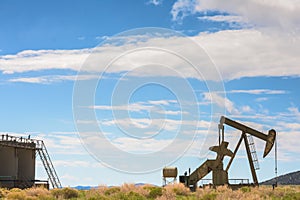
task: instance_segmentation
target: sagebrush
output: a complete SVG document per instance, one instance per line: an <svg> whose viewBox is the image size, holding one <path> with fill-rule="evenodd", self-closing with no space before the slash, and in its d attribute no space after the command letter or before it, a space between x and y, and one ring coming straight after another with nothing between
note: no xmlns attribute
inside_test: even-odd
<svg viewBox="0 0 300 200"><path fill-rule="evenodd" d="M300 199L300 186L280 186L274 189L271 187L265 186L255 187L243 187L237 190L233 190L225 186L220 186L215 189L211 188L198 188L196 192L192 192L181 184L168 185L164 187L159 187L151 185L137 186L133 184L123 184L122 186L116 187L99 186L90 190L77 190L73 188L66 187L66 188L48 190L43 188L31 188L23 190L15 188L10 190L2 188L0 188L0 199L29 200L53 200L60 199L58 200L68 199L79 200L83 199L94 200L169 200L216 200L237 199L254 200L258 199L273 200L281 199L292 200L296 200Z"/></svg>

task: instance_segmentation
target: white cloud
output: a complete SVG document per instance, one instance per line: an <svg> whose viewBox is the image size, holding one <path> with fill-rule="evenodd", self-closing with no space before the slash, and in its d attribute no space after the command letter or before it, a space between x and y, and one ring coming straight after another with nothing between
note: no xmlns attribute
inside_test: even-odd
<svg viewBox="0 0 300 200"><path fill-rule="evenodd" d="M234 102L233 102L227 98L217 93L216 93L210 92L212 93L204 93L204 99L205 101L209 101L213 104L215 104L221 107L224 105L225 105L226 111L230 114L237 114L241 113L235 108Z"/></svg>
<svg viewBox="0 0 300 200"><path fill-rule="evenodd" d="M49 83L49 80L47 78L41 77L31 77L27 78L15 78L8 80L11 82L17 82L32 83L43 83L41 84Z"/></svg>
<svg viewBox="0 0 300 200"><path fill-rule="evenodd" d="M88 153L83 147L81 141L76 132L54 132L46 134L36 133L27 132L27 133L5 132L0 132L0 135L4 135L8 134L13 136L27 138L29 134L30 136L31 134L31 139L39 140L43 140L45 145L49 152L51 157L53 154L66 155L88 155Z"/></svg>
<svg viewBox="0 0 300 200"><path fill-rule="evenodd" d="M120 111L137 112L141 112L145 111L149 113L150 115L150 112L153 112L166 115L174 115L189 114L185 111L182 111L177 109L175 110L168 110L168 108L167 107L172 105L172 109L176 108L176 105L173 105L179 103L175 100L150 100L146 102L140 102L130 103L126 105L100 105L90 106L90 108L98 110L112 110L116 111L116 110Z"/></svg>
<svg viewBox="0 0 300 200"><path fill-rule="evenodd" d="M109 39L109 36L96 36L95 39L98 40L105 40Z"/></svg>
<svg viewBox="0 0 300 200"><path fill-rule="evenodd" d="M299 156L294 156L300 154L300 147L299 142L300 132L299 130L297 131L282 131L278 132L277 136L278 148L279 156L279 160L294 162L299 161Z"/></svg>
<svg viewBox="0 0 300 200"><path fill-rule="evenodd" d="M90 108L94 109L105 110L113 110L130 111L138 112L145 111L149 111L153 109L154 107L155 106L140 103L140 102L136 103L132 103L127 105L99 105L91 106Z"/></svg>
<svg viewBox="0 0 300 200"><path fill-rule="evenodd" d="M31 71L35 71L51 69L71 69L77 71L80 67L82 63L87 57L90 53L90 49L81 49L79 50L28 50L22 51L14 55L6 55L0 56L0 70L5 74L19 73Z"/></svg>
<svg viewBox="0 0 300 200"><path fill-rule="evenodd" d="M295 116L300 122L300 112L298 108L299 107L289 107L288 110L292 116Z"/></svg>
<svg viewBox="0 0 300 200"><path fill-rule="evenodd" d="M212 16L206 16L198 17L198 19L202 20L206 20L220 22L226 22L230 23L237 22L244 22L244 20L241 16L225 15L216 15Z"/></svg>
<svg viewBox="0 0 300 200"><path fill-rule="evenodd" d="M242 112L252 112L253 110L250 106L246 105L247 106L242 106Z"/></svg>
<svg viewBox="0 0 300 200"><path fill-rule="evenodd" d="M63 175L59 178L61 179L65 182L66 182L74 183L75 181L75 183L80 181L81 178L78 177L74 175L71 175L67 173Z"/></svg>
<svg viewBox="0 0 300 200"><path fill-rule="evenodd" d="M131 76L143 77L150 76L161 77L168 76L186 78L193 78L209 80L216 80L217 75L209 63L209 57L203 52L207 52L220 71L223 79L228 80L238 79L244 77L271 76L300 76L299 54L300 50L300 36L296 35L292 37L285 35L270 35L257 30L228 30L214 33L202 33L196 36L188 38L175 37L161 38L163 37L149 38L147 40L132 42L117 46L113 45L114 44L97 47L85 66L85 71L92 73L96 72L119 73L129 71ZM75 76L63 75L32 77L12 77L12 73L19 73L54 69L78 71L93 49L82 49L80 50L31 50L23 51L15 55L8 55L0 56L0 70L4 74L11 74L9 81L16 82L47 83L55 82L63 80L74 80ZM195 54L194 48L182 48L186 43L188 39L191 39L206 50ZM98 63L106 63L125 53L127 54L114 62L112 66L107 69ZM194 68L180 57L170 53L166 50L176 51L179 55L190 59L188 60L196 64ZM128 53L132 48L136 50ZM152 63L155 67L148 66ZM202 78L198 73L202 73ZM258 91L267 93L268 91ZM149 47L155 47L153 50Z"/></svg>
<svg viewBox="0 0 300 200"><path fill-rule="evenodd" d="M266 97L259 97L261 98L256 98L255 101L259 102L266 101L269 99Z"/></svg>
<svg viewBox="0 0 300 200"><path fill-rule="evenodd" d="M87 168L101 168L103 167L100 163L95 161L95 162L80 160L53 160L53 165L54 163L55 167L70 167Z"/></svg>
<svg viewBox="0 0 300 200"><path fill-rule="evenodd" d="M292 123L284 122L280 122L276 125L281 128L278 130L285 130L296 131L300 131L300 124L298 123Z"/></svg>
<svg viewBox="0 0 300 200"><path fill-rule="evenodd" d="M162 110L158 111L158 113L168 115L176 115L185 114L189 114L187 112L179 111L165 110Z"/></svg>
<svg viewBox="0 0 300 200"><path fill-rule="evenodd" d="M299 76L298 72L300 67L298 64L300 59L296 56L296 52L300 52L300 46L298 46L300 40L299 36L295 37L295 42L290 40L292 39L287 36L283 37L268 35L256 30L237 30L233 31L222 31L212 34L201 34L194 39L199 42L205 48L220 70L223 78L231 80L243 77L270 76Z"/></svg>
<svg viewBox="0 0 300 200"><path fill-rule="evenodd" d="M263 95L261 94L268 95L273 95L286 94L289 92L285 90L266 89L248 89L246 90L236 90L220 91L216 91L213 93L226 94L237 94L242 93L246 94L259 95ZM264 100L266 99L261 99Z"/></svg>
<svg viewBox="0 0 300 200"><path fill-rule="evenodd" d="M277 118L276 116L272 116L268 115L265 113L257 112L259 113L248 115L250 114L245 113L238 115L230 115L232 118L241 119L253 120L257 119L263 121L267 120L269 121L276 120Z"/></svg>
<svg viewBox="0 0 300 200"><path fill-rule="evenodd" d="M228 93L240 93L253 94L257 95L264 94L284 94L288 93L284 90L279 90L263 89L254 89L252 90L232 90L225 92Z"/></svg>
<svg viewBox="0 0 300 200"><path fill-rule="evenodd" d="M18 137L20 137L27 138L29 134L28 133L24 133L10 132L0 132L1 137L3 134L4 136L7 135Z"/></svg>
<svg viewBox="0 0 300 200"><path fill-rule="evenodd" d="M179 103L175 100L161 100L151 101L152 100L148 101L149 104L160 105L169 105L171 103Z"/></svg>
<svg viewBox="0 0 300 200"><path fill-rule="evenodd" d="M76 39L80 40L84 40L87 39L83 36L80 36Z"/></svg>
<svg viewBox="0 0 300 200"><path fill-rule="evenodd" d="M11 82L15 82L30 83L48 84L61 82L64 81L69 81L84 80L88 80L100 78L98 76L94 75L52 75L50 76L44 76L30 77L12 78L7 81ZM104 76L103 78L105 78Z"/></svg>
<svg viewBox="0 0 300 200"><path fill-rule="evenodd" d="M195 8L196 4L196 1L186 0L177 0L173 5L171 12L172 16L172 20L181 20L187 16L196 12Z"/></svg>
<svg viewBox="0 0 300 200"><path fill-rule="evenodd" d="M246 19L255 25L266 27L275 27L285 29L294 30L298 29L300 23L300 19L298 14L300 11L300 7L299 0L264 0L266 1L252 0L241 1L235 0L222 1L216 0L179 0L174 3L171 13L173 17L173 20L178 20L182 19L182 17L199 12L205 13L207 11L215 11L226 12L232 14L238 15Z"/></svg>
<svg viewBox="0 0 300 200"><path fill-rule="evenodd" d="M88 153L84 148L78 135L76 132L56 132L52 133L48 133L47 135L37 134L36 134L31 138L36 137L33 139L36 139L43 140L47 148L51 154L68 155L88 155Z"/></svg>
<svg viewBox="0 0 300 200"><path fill-rule="evenodd" d="M140 118L119 118L121 119L117 119L101 121L99 123L106 126L116 125L116 124L122 127L126 130L130 130L130 128L149 129L154 129L158 131L164 131L162 130L168 131L172 131L177 130L179 126L184 124L184 122L180 120L164 119L158 119ZM187 125L186 122L184 125ZM193 123L192 121L191 124Z"/></svg>
<svg viewBox="0 0 300 200"><path fill-rule="evenodd" d="M149 0L148 3L149 4L151 4L157 6L162 4L163 2L163 0Z"/></svg>
<svg viewBox="0 0 300 200"><path fill-rule="evenodd" d="M124 150L128 152L137 153L147 153L159 151L170 144L173 140L157 140L152 138L145 140L138 139L126 137L122 138L118 138L112 141L114 145L115 145L119 148Z"/></svg>
<svg viewBox="0 0 300 200"><path fill-rule="evenodd" d="M209 121L201 120L196 121L190 120L177 120L165 118L158 118L154 119L144 118L118 118L120 119L115 119L98 121L98 124L106 126L111 126L117 124L118 124L124 127L129 127L134 126L140 128L149 128L150 126L155 127L161 128L163 125L163 129L168 131L172 131L176 130L180 126L185 126L186 129L188 125L189 126L192 127L194 130L195 126L200 129L207 129L209 128L211 124ZM95 122L93 121L78 121L75 123L86 124L91 124ZM108 131L105 135L109 135ZM148 134L152 133L153 132L148 132Z"/></svg>

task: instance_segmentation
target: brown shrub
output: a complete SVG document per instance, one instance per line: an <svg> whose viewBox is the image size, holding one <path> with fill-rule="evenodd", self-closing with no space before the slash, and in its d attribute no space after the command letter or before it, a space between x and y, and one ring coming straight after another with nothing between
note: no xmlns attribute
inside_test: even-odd
<svg viewBox="0 0 300 200"><path fill-rule="evenodd" d="M177 195L188 196L191 192L189 188L185 187L185 185L181 183L177 183L175 184L171 184L166 186L165 189L167 190L171 190Z"/></svg>
<svg viewBox="0 0 300 200"><path fill-rule="evenodd" d="M120 187L110 187L109 189L108 187L104 193L105 195L109 196L120 192L121 191Z"/></svg>
<svg viewBox="0 0 300 200"><path fill-rule="evenodd" d="M137 186L133 184L130 184L126 183L124 184L120 187L120 191L126 194L128 194L130 192L134 192L139 194L145 197L149 194L149 192L146 188L148 187L146 186Z"/></svg>
<svg viewBox="0 0 300 200"><path fill-rule="evenodd" d="M53 189L50 191L53 197L57 198L58 199L68 199L75 198L79 197L79 192L75 189L67 187L66 188L58 189Z"/></svg>
<svg viewBox="0 0 300 200"><path fill-rule="evenodd" d="M102 199L103 196L105 196L105 192L109 189L106 185L100 185L96 188L93 188L89 190L85 191L85 197L88 199Z"/></svg>
<svg viewBox="0 0 300 200"><path fill-rule="evenodd" d="M208 187L204 187L206 188L197 188L195 194L196 198L199 199L203 199L204 197L205 196L213 191L214 190Z"/></svg>
<svg viewBox="0 0 300 200"><path fill-rule="evenodd" d="M30 188L25 190L26 195L29 196L34 197L45 196L49 196L51 195L50 191L44 188L40 187L36 187L34 188Z"/></svg>
<svg viewBox="0 0 300 200"><path fill-rule="evenodd" d="M167 185L165 186L162 191L162 195L157 197L156 199L159 200L175 200L176 198L176 196L189 196L191 194L190 189L185 187L182 183L174 184Z"/></svg>
<svg viewBox="0 0 300 200"><path fill-rule="evenodd" d="M1 199L5 197L6 197L9 192L10 191L5 188L0 188L0 197Z"/></svg>
<svg viewBox="0 0 300 200"><path fill-rule="evenodd" d="M18 188L15 188L11 189L7 195L7 199L21 200L25 200L26 198L26 193L22 190Z"/></svg>
<svg viewBox="0 0 300 200"><path fill-rule="evenodd" d="M157 197L156 200L176 200L176 196L174 192L172 190L168 189L168 190L164 188L161 196Z"/></svg>

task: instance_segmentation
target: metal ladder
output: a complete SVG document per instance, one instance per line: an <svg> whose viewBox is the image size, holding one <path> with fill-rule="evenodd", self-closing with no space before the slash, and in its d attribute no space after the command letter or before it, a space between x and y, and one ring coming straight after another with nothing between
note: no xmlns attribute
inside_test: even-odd
<svg viewBox="0 0 300 200"><path fill-rule="evenodd" d="M252 135L248 134L247 133L247 137L249 145L250 150L253 163L255 170L259 170L260 169L259 164L258 158L256 152L256 150L254 142Z"/></svg>
<svg viewBox="0 0 300 200"><path fill-rule="evenodd" d="M43 141L42 140L38 140L37 147L36 149L42 161L44 167L47 173L50 180L51 184L53 188L61 188L62 186L51 160L45 145Z"/></svg>

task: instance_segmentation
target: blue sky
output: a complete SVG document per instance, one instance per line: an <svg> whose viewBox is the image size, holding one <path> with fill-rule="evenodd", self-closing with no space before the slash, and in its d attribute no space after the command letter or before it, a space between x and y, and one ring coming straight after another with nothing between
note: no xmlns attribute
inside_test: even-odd
<svg viewBox="0 0 300 200"><path fill-rule="evenodd" d="M45 141L63 186L90 185L119 185L123 183L145 182L160 185L162 181L161 168L168 165L177 166L181 175L189 168L194 169L207 159L216 156L207 148L216 144L218 119L222 114L266 133L272 127L278 132L279 174L299 170L300 104L299 88L300 20L298 15L300 8L296 1L269 1L259 2L251 0L241 3L231 0L226 3L215 0L179 0L175 1L157 0L133 1L0 1L0 92L1 98L0 133L18 135L28 135ZM265 159L261 158L265 142L255 139L261 169L257 172L260 181L274 177L274 151ZM229 178L251 178L243 145L229 172ZM226 140L230 142L229 148L233 150L241 133L226 126ZM37 167L37 179L46 178L46 174L39 161ZM245 170L239 170L242 164Z"/></svg>

